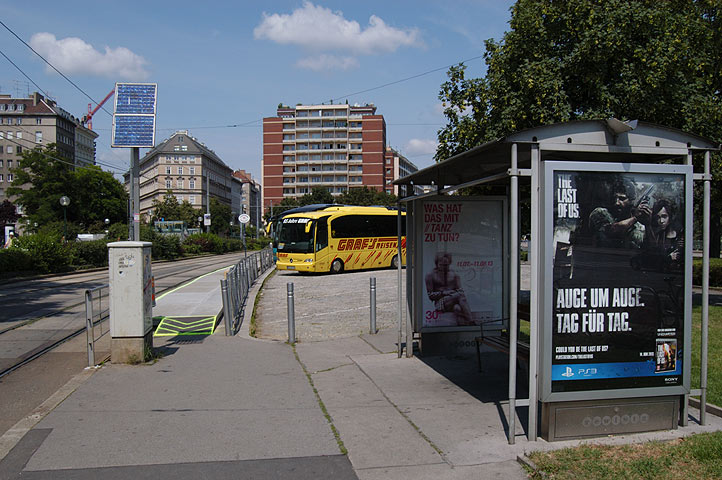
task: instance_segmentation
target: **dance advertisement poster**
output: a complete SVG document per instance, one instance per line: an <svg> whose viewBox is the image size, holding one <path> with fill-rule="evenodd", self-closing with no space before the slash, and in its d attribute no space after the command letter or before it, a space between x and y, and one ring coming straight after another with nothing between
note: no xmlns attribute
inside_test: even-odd
<svg viewBox="0 0 722 480"><path fill-rule="evenodd" d="M422 271L424 287L422 297L422 328L445 327L462 327L477 326L484 322L492 322L503 317L503 211L504 203L500 200L464 199L458 198L425 201L421 204L423 219L420 235L422 250Z"/></svg>
<svg viewBox="0 0 722 480"><path fill-rule="evenodd" d="M677 386L683 385L682 345L684 341L686 248L690 248L686 229L688 176L683 173L648 173L601 171L567 171L553 168L553 248L553 283L551 303L551 392L560 392Z"/></svg>

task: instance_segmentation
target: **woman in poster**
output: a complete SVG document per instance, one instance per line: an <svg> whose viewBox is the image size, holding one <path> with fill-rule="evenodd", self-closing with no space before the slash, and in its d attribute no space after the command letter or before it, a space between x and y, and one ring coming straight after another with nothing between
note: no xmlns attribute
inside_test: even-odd
<svg viewBox="0 0 722 480"><path fill-rule="evenodd" d="M680 266L684 249L684 244L683 235L681 229L676 226L675 210L673 204L666 199L660 198L654 204L650 221L650 225L646 228L645 247L649 250L657 254L663 255L663 265L673 268Z"/></svg>
<svg viewBox="0 0 722 480"><path fill-rule="evenodd" d="M425 276L425 280L426 288L429 299L434 302L436 310L441 313L454 313L456 317L456 325L473 325L472 315L465 295L461 285L461 278L453 271L449 267L452 262L451 254L444 252L438 252L435 257L435 268Z"/></svg>

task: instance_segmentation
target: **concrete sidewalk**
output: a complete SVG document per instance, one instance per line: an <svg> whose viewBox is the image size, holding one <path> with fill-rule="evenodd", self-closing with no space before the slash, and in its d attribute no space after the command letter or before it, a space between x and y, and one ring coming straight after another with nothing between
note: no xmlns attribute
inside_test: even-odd
<svg viewBox="0 0 722 480"><path fill-rule="evenodd" d="M222 327L211 336L179 336L154 339L164 355L157 362L137 366L107 365L97 371L33 428L0 463L0 478L63 478L159 478L398 479L527 478L515 457L529 451L565 447L580 442L527 442L524 436L526 409L518 409L516 444L509 446L505 433L507 407L503 400L506 389L505 356L486 352L489 373L478 374L475 358L396 358L396 331L386 328L376 335L360 334L299 343L294 347L280 341L254 339L247 336L251 300L240 335L226 338ZM179 315L216 313L199 305L213 302L223 272L217 272L176 293L196 300L194 305L181 303L181 297L165 296L156 311ZM701 427L695 424L672 431L598 439L594 443L618 443L680 437L689 433L722 429L720 418L709 415L709 426ZM285 304L285 276L270 277L258 304L261 310Z"/></svg>

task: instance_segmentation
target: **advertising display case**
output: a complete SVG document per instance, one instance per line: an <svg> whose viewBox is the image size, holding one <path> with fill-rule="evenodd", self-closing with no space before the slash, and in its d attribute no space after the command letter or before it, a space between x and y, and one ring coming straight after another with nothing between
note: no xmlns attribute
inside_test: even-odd
<svg viewBox="0 0 722 480"><path fill-rule="evenodd" d="M692 236L692 167L685 165L659 165L546 161L543 181L545 186L543 230L545 248L543 297L542 348L542 401L560 401L689 394L690 365Z"/></svg>
<svg viewBox="0 0 722 480"><path fill-rule="evenodd" d="M431 197L420 202L415 213L417 222L415 230L416 234L418 277L419 284L425 286L418 300L421 314L416 328L422 332L478 331L482 323L503 322L507 305L504 285L505 277L506 241L505 199L498 197Z"/></svg>

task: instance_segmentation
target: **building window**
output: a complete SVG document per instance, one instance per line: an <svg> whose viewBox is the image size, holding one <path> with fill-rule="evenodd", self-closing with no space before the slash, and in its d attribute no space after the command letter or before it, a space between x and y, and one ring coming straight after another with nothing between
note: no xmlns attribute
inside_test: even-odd
<svg viewBox="0 0 722 480"><path fill-rule="evenodd" d="M42 123L42 119L40 117L36 117L35 121L36 125L41 125Z"/></svg>
<svg viewBox="0 0 722 480"><path fill-rule="evenodd" d="M17 139L21 139L23 138L22 133L23 132L20 131L16 132L16 135Z"/></svg>
<svg viewBox="0 0 722 480"><path fill-rule="evenodd" d="M170 174L172 173L171 171L172 167L168 166L166 168L166 174Z"/></svg>
<svg viewBox="0 0 722 480"><path fill-rule="evenodd" d="M19 117L17 118L16 119L16 125L21 125L22 123L22 119L23 118Z"/></svg>
<svg viewBox="0 0 722 480"><path fill-rule="evenodd" d="M172 188L171 185L171 180L166 180L165 185L166 183L166 189L168 190Z"/></svg>
<svg viewBox="0 0 722 480"><path fill-rule="evenodd" d="M177 183L177 188L181 189L184 188L184 181L182 179L178 179L176 183Z"/></svg>
<svg viewBox="0 0 722 480"><path fill-rule="evenodd" d="M195 173L195 167L189 167L189 169L190 175L194 175Z"/></svg>
<svg viewBox="0 0 722 480"><path fill-rule="evenodd" d="M42 131L36 131L35 134L35 143L42 143Z"/></svg>
<svg viewBox="0 0 722 480"><path fill-rule="evenodd" d="M173 151L180 151L180 147L179 145L175 145L173 149L175 150Z"/></svg>
<svg viewBox="0 0 722 480"><path fill-rule="evenodd" d="M7 139L12 139L13 137L13 132L11 131L7 131Z"/></svg>
<svg viewBox="0 0 722 480"><path fill-rule="evenodd" d="M184 137L181 135L179 136L178 137L178 142L182 142L184 141Z"/></svg>
<svg viewBox="0 0 722 480"><path fill-rule="evenodd" d="M17 154L21 154L22 152L22 146L17 146L16 148L16 152Z"/></svg>
<svg viewBox="0 0 722 480"><path fill-rule="evenodd" d="M14 177L13 174L9 173L8 175L7 173L7 181L9 182L13 182Z"/></svg>
<svg viewBox="0 0 722 480"><path fill-rule="evenodd" d="M194 204L196 203L195 198L197 198L193 195L190 195L188 198L188 200L190 204Z"/></svg>
<svg viewBox="0 0 722 480"><path fill-rule="evenodd" d="M13 147L9 145L6 148L6 153L11 154L13 153Z"/></svg>
<svg viewBox="0 0 722 480"><path fill-rule="evenodd" d="M195 189L195 181L196 180L192 179L190 180L189 181L189 188L191 189Z"/></svg>
<svg viewBox="0 0 722 480"><path fill-rule="evenodd" d="M183 174L183 168L184 167L180 166L178 168L178 174L181 175Z"/></svg>
<svg viewBox="0 0 722 480"><path fill-rule="evenodd" d="M182 145L181 148L182 151L187 151L187 145Z"/></svg>
<svg viewBox="0 0 722 480"><path fill-rule="evenodd" d="M4 175L0 174L0 182L4 181L3 180L3 176Z"/></svg>
<svg viewBox="0 0 722 480"><path fill-rule="evenodd" d="M12 168L13 164L13 161L10 159L8 159L7 162L7 167L8 169Z"/></svg>

